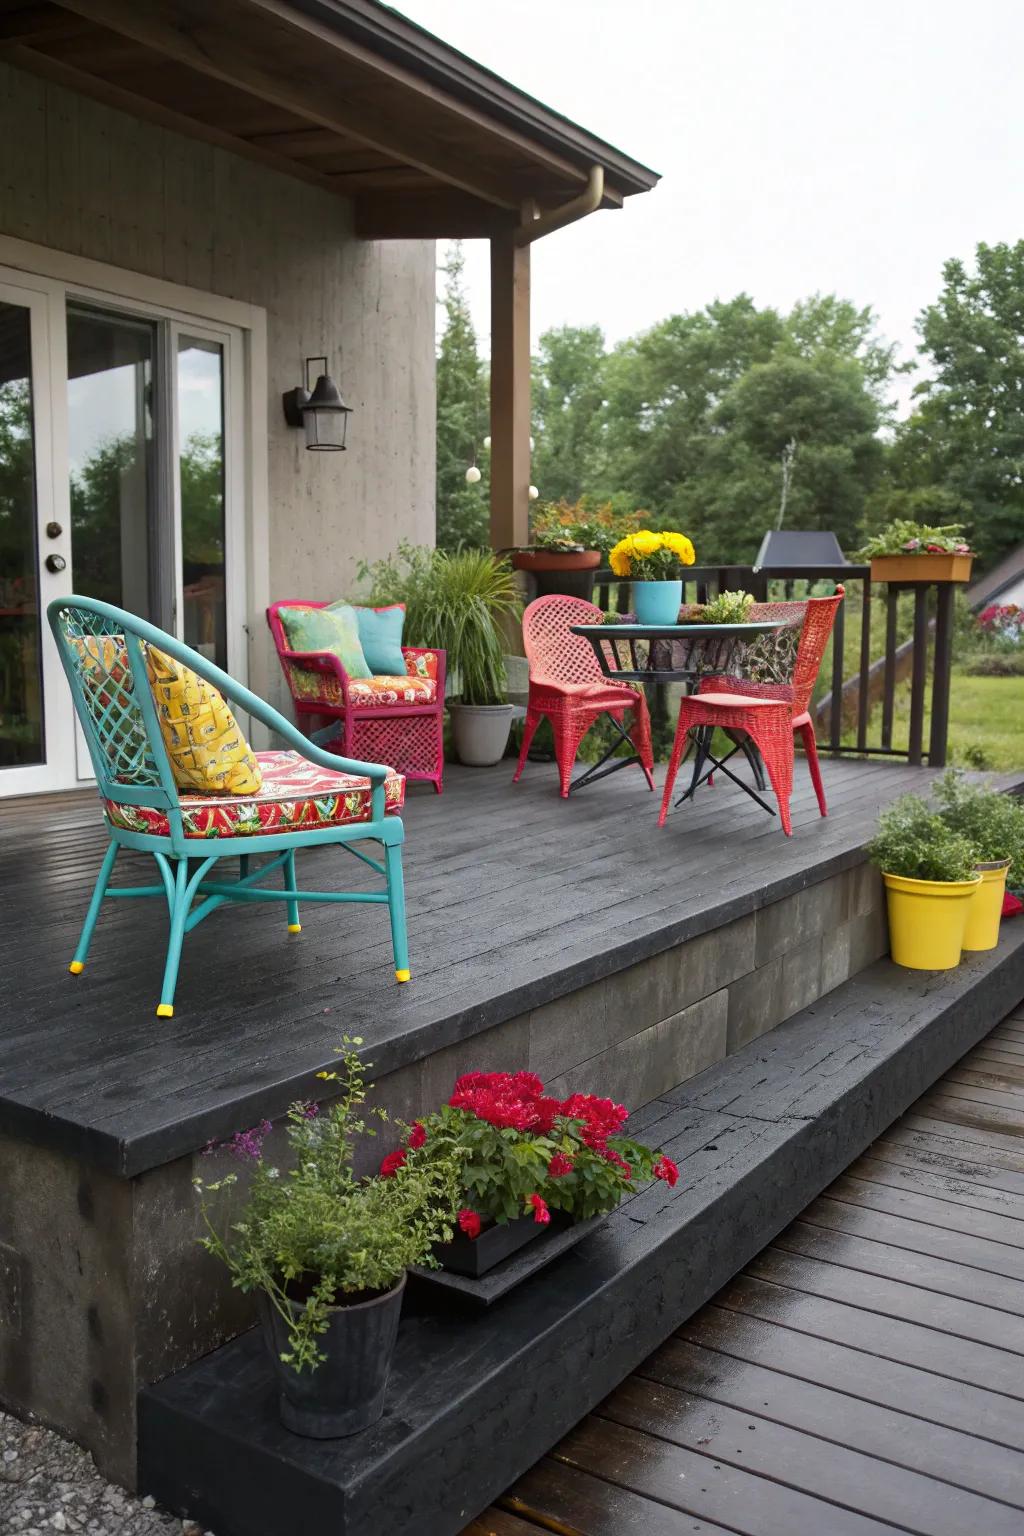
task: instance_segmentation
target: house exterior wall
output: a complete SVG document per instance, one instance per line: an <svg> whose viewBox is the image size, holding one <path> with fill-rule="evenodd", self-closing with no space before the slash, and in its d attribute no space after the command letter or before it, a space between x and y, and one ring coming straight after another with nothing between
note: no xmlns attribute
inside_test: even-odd
<svg viewBox="0 0 1024 1536"><path fill-rule="evenodd" d="M358 559L386 554L400 540L434 542L435 421L434 363L435 257L433 241L364 243L354 237L349 202L204 143L143 122L0 63L0 234L262 307L267 319L267 550L255 552L264 569L250 582L251 680L280 703L280 686L261 609L268 597L332 598L351 590ZM303 358L326 352L353 413L349 425L349 452L311 454L282 417L281 394L302 381Z"/></svg>

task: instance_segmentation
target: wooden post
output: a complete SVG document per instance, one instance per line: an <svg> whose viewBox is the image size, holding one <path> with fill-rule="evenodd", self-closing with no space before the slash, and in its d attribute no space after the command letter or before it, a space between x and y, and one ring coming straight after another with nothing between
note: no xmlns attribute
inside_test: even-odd
<svg viewBox="0 0 1024 1536"><path fill-rule="evenodd" d="M491 545L497 550L528 544L530 464L530 245L516 245L510 232L492 237L490 244L491 260Z"/></svg>

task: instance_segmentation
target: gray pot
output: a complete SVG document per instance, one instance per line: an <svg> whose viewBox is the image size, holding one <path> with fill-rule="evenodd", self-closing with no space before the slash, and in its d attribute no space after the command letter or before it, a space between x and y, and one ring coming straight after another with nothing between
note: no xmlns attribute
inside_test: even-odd
<svg viewBox="0 0 1024 1536"><path fill-rule="evenodd" d="M264 1293L259 1296L261 1323L279 1388L279 1412L282 1423L292 1432L309 1438L328 1439L353 1435L377 1422L382 1416L389 1370L396 1340L406 1279L405 1274L392 1290L365 1302L330 1309L330 1320L326 1332L318 1337L319 1348L327 1357L316 1370L297 1372L279 1358L288 1350L288 1335L284 1321ZM289 1308L297 1317L303 1310L302 1304L288 1301Z"/></svg>
<svg viewBox="0 0 1024 1536"><path fill-rule="evenodd" d="M474 766L492 766L503 759L508 742L514 711L513 706L507 703L491 705L453 704L449 706L452 718L454 743L460 762Z"/></svg>

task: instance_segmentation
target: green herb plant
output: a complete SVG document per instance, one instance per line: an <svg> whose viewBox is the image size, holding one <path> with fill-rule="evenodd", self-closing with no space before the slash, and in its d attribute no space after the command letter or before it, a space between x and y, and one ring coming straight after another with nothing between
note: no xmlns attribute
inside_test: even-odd
<svg viewBox="0 0 1024 1536"><path fill-rule="evenodd" d="M887 556L934 553L971 554L970 546L965 536L963 523L954 523L938 526L931 526L904 519L897 519L869 538L858 553L858 558L864 560Z"/></svg>
<svg viewBox="0 0 1024 1536"><path fill-rule="evenodd" d="M331 1308L391 1290L411 1264L434 1266L433 1244L450 1240L460 1176L455 1161L441 1157L400 1169L392 1178L357 1178L353 1171L353 1146L359 1136L376 1134L360 1110L366 1098L363 1066L353 1048L362 1041L345 1038L337 1071L318 1073L320 1080L340 1088L340 1096L321 1109L314 1103L292 1105L285 1124L291 1167L283 1168L263 1155L263 1135L271 1129L267 1121L258 1131L241 1133L229 1146L253 1162L252 1175L244 1207L223 1233L215 1222L210 1199L238 1182L234 1172L211 1182L195 1179L206 1234L199 1242L228 1268L234 1286L246 1293L262 1291L287 1326L289 1349L280 1358L297 1371L314 1370L325 1358L317 1342L328 1326ZM368 1117L386 1122L386 1111L374 1107Z"/></svg>
<svg viewBox="0 0 1024 1536"><path fill-rule="evenodd" d="M883 872L911 879L938 882L968 881L973 878L977 859L974 846L968 837L953 828L939 811L932 809L919 795L907 794L896 800L880 813L875 837L868 846L869 857Z"/></svg>
<svg viewBox="0 0 1024 1536"><path fill-rule="evenodd" d="M1024 800L986 785L969 781L962 772L950 767L935 785L933 792L943 819L950 828L966 837L973 846L977 863L989 863L1009 859L1008 884L1013 887L1024 885Z"/></svg>

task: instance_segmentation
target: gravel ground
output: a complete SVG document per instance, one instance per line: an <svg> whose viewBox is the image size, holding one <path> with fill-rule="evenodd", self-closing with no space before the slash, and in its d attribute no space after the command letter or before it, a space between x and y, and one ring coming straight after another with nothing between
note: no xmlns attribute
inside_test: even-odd
<svg viewBox="0 0 1024 1536"><path fill-rule="evenodd" d="M137 1498L105 1480L96 1469L91 1457L77 1446L41 1426L25 1423L0 1411L0 1536L51 1536L51 1532L86 1533L97 1536L213 1536L191 1521L184 1521L155 1506L153 1498Z"/></svg>

